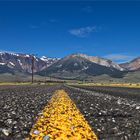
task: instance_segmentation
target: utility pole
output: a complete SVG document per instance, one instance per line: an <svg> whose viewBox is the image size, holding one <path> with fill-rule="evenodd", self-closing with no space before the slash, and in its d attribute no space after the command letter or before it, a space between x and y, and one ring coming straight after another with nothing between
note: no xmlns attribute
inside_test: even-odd
<svg viewBox="0 0 140 140"><path fill-rule="evenodd" d="M34 55L32 55L32 68L31 66L32 72L32 85L34 81L34 62L35 58L34 60Z"/></svg>
<svg viewBox="0 0 140 140"><path fill-rule="evenodd" d="M45 84L47 84L47 74L46 69L47 71L47 67L46 65L45 76Z"/></svg>

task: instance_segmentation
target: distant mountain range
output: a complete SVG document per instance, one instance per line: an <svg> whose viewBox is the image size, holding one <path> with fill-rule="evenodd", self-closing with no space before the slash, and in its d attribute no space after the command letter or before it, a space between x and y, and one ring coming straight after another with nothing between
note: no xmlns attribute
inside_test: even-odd
<svg viewBox="0 0 140 140"><path fill-rule="evenodd" d="M67 79L83 79L88 77L92 77L100 75L108 75L112 77L117 77L121 78L122 77L129 72L131 72L140 71L140 57L137 58L129 62L121 64L118 64L108 59L100 58L101 57L90 56L83 54L78 53L80 54L73 54L60 59L61 58L51 58L44 56L40 58L34 56L34 72L39 75L44 76L46 75L58 78ZM18 71L19 72L26 73L30 74L32 70L32 62L33 56L28 54L13 53L1 52L0 53L0 73L13 73Z"/></svg>

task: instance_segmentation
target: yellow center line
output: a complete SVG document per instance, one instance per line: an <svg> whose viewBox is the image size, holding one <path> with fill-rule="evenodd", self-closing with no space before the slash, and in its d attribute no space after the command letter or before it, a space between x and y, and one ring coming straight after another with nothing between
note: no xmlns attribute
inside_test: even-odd
<svg viewBox="0 0 140 140"><path fill-rule="evenodd" d="M80 112L77 108L73 101L70 98L64 90L59 90L55 92L55 93L48 104L41 113L40 113L36 122L33 126L30 133L29 137L25 140L98 140L97 136L95 134L92 130L88 123Z"/></svg>

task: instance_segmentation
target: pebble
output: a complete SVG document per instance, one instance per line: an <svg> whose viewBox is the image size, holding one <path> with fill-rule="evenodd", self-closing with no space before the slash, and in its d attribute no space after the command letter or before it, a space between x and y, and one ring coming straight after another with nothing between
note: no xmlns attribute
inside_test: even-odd
<svg viewBox="0 0 140 140"><path fill-rule="evenodd" d="M116 123L114 122L116 122L114 118L112 118L112 122Z"/></svg>
<svg viewBox="0 0 140 140"><path fill-rule="evenodd" d="M34 130L33 134L38 135L41 133L37 130Z"/></svg>
<svg viewBox="0 0 140 140"><path fill-rule="evenodd" d="M2 129L2 131L5 136L9 136L12 130L10 129Z"/></svg>
<svg viewBox="0 0 140 140"><path fill-rule="evenodd" d="M10 124L12 123L12 119L8 119L7 121L9 125Z"/></svg>
<svg viewBox="0 0 140 140"><path fill-rule="evenodd" d="M136 110L139 110L140 108L140 106L138 106L137 105Z"/></svg>
<svg viewBox="0 0 140 140"><path fill-rule="evenodd" d="M50 137L46 135L46 136L43 137L43 140L50 140Z"/></svg>
<svg viewBox="0 0 140 140"><path fill-rule="evenodd" d="M101 129L97 129L98 132L101 132Z"/></svg>
<svg viewBox="0 0 140 140"><path fill-rule="evenodd" d="M117 102L119 105L122 103L120 99L118 99Z"/></svg>
<svg viewBox="0 0 140 140"><path fill-rule="evenodd" d="M10 112L14 115L16 115L16 112L14 111Z"/></svg>

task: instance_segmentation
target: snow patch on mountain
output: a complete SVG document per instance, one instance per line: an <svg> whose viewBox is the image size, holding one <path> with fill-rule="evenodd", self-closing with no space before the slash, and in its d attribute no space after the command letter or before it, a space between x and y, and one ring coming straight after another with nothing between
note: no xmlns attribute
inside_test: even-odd
<svg viewBox="0 0 140 140"><path fill-rule="evenodd" d="M24 56L29 58L30 56L31 55L26 55Z"/></svg>
<svg viewBox="0 0 140 140"><path fill-rule="evenodd" d="M43 61L48 61L48 57L44 56L43 55L40 59Z"/></svg>
<svg viewBox="0 0 140 140"><path fill-rule="evenodd" d="M21 61L21 60L18 59L19 65L22 66L23 65Z"/></svg>
<svg viewBox="0 0 140 140"><path fill-rule="evenodd" d="M0 65L7 65L4 63L0 63Z"/></svg>
<svg viewBox="0 0 140 140"><path fill-rule="evenodd" d="M11 62L8 62L13 66L15 66L15 64Z"/></svg>

